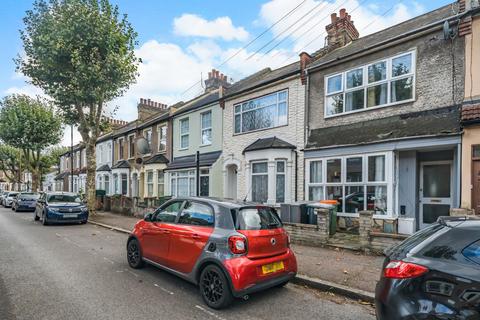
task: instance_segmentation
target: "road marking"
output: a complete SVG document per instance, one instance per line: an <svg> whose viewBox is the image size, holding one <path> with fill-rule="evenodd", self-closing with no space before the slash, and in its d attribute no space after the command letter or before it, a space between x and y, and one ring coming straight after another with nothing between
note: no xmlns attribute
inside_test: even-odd
<svg viewBox="0 0 480 320"><path fill-rule="evenodd" d="M116 263L115 262L105 257L103 257L103 259L111 263L112 264Z"/></svg>
<svg viewBox="0 0 480 320"><path fill-rule="evenodd" d="M171 295L174 295L174 292L168 290L162 287L155 283L154 286L159 288L161 290Z"/></svg>
<svg viewBox="0 0 480 320"><path fill-rule="evenodd" d="M224 320L226 319L218 315L213 312L206 309L198 305L195 306L195 307L200 310L209 315L217 319Z"/></svg>

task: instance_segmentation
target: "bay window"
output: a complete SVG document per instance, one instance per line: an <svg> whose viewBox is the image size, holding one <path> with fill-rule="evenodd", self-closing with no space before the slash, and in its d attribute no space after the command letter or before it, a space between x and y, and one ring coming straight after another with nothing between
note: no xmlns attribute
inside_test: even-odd
<svg viewBox="0 0 480 320"><path fill-rule="evenodd" d="M356 214L360 211L365 210L371 210L377 215L385 215L390 214L392 198L391 193L393 186L392 179L388 169L388 164L391 158L391 153L383 153L379 154L343 156L339 157L307 160L306 180L307 196L309 201L330 200L338 200L337 212L347 215L352 214Z"/></svg>
<svg viewBox="0 0 480 320"><path fill-rule="evenodd" d="M147 197L153 197L153 172L154 171L151 170L147 171Z"/></svg>
<svg viewBox="0 0 480 320"><path fill-rule="evenodd" d="M277 161L276 162L276 203L284 203L285 201L285 190L286 186L285 184L286 180L285 178L286 170L286 166L285 161L281 160Z"/></svg>
<svg viewBox="0 0 480 320"><path fill-rule="evenodd" d="M170 172L170 181L171 195L176 197L187 196L195 196L195 170L184 170L182 171Z"/></svg>
<svg viewBox="0 0 480 320"><path fill-rule="evenodd" d="M264 203L267 202L268 196L268 162L252 162L252 183L251 187L252 191L252 201L260 203Z"/></svg>
<svg viewBox="0 0 480 320"><path fill-rule="evenodd" d="M380 107L403 102L410 101L414 98L415 64L415 51L406 53L352 69L344 72L325 77L325 117L365 110L374 107Z"/></svg>
<svg viewBox="0 0 480 320"><path fill-rule="evenodd" d="M157 173L157 196L160 197L164 195L165 188L165 184L164 173L162 170L158 170Z"/></svg>
<svg viewBox="0 0 480 320"><path fill-rule="evenodd" d="M106 194L109 194L110 192L110 182L109 175L104 175L104 189L106 192Z"/></svg>
<svg viewBox="0 0 480 320"><path fill-rule="evenodd" d="M235 105L234 106L234 133L236 134L281 126L287 124L288 100L288 90L284 90L257 98Z"/></svg>

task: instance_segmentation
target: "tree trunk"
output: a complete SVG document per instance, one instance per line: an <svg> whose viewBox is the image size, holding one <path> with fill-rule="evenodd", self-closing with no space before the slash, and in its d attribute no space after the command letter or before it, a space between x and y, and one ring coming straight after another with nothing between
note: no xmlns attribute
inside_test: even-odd
<svg viewBox="0 0 480 320"><path fill-rule="evenodd" d="M32 175L32 184L31 189L33 192L37 192L39 191L40 179L39 169L37 167L34 171L33 169L31 173Z"/></svg>
<svg viewBox="0 0 480 320"><path fill-rule="evenodd" d="M96 155L95 140L89 139L86 143L87 170L86 193L87 204L90 216L96 216L96 185L95 181L96 169Z"/></svg>

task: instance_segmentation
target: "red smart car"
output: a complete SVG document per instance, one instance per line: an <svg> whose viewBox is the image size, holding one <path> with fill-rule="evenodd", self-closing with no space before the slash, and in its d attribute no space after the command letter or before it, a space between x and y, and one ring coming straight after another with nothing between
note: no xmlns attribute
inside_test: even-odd
<svg viewBox="0 0 480 320"><path fill-rule="evenodd" d="M223 308L229 305L235 297L245 297L254 292L277 286L282 286L289 282L296 274L297 270L296 258L289 245L289 238L274 208L241 202L235 202L219 199L193 198L178 198L171 200L136 224L127 242L127 257L129 265L133 268L141 268L145 262L169 271L199 286L201 296L208 306L217 309Z"/></svg>

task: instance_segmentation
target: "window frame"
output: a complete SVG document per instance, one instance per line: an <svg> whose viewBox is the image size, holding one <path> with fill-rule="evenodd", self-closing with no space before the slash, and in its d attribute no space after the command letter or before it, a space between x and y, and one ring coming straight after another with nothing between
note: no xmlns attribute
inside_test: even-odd
<svg viewBox="0 0 480 320"><path fill-rule="evenodd" d="M187 169L185 170L181 170L171 171L169 174L169 182L170 192L171 196L175 197L179 197L178 192L179 188L178 179L181 178L187 178L188 184L188 194L185 196L195 196L196 194L196 174L194 169ZM178 173L180 172L187 172L187 175L183 176L179 176ZM192 187L191 184L191 180L193 177L193 194L190 193ZM173 185L172 180L175 180L175 192L173 192L172 188L174 184Z"/></svg>
<svg viewBox="0 0 480 320"><path fill-rule="evenodd" d="M324 119L326 119L366 111L412 102L416 100L416 76L417 72L416 67L416 62L417 54L416 49L411 49L395 55L369 62L343 71L330 74L324 76ZM392 102L391 95L391 84L395 81L412 77L412 98L404 100ZM387 103L369 107L367 107L368 99L368 88L378 86L383 84L387 84ZM392 76L392 62L394 59L411 54L411 69L409 73L398 76ZM345 111L346 105L346 94L352 92L364 89L364 94L363 108L349 111ZM382 62L386 62L386 78L384 79L369 83L368 80L368 67ZM343 112L330 115L327 112L327 99L332 96L338 95L342 93L343 99ZM358 69L363 69L362 84L363 85L351 88L347 88L347 74ZM341 75L342 90L336 91L328 92L328 79Z"/></svg>
<svg viewBox="0 0 480 320"><path fill-rule="evenodd" d="M154 196L154 171L152 170L147 170L146 173L146 179L145 177L146 185L146 190L147 198L150 198ZM149 175L151 175L151 181L149 181ZM151 188L151 194L150 192L149 188Z"/></svg>
<svg viewBox="0 0 480 320"><path fill-rule="evenodd" d="M142 132L144 138L146 139L149 146L150 152L142 156L145 156L143 157L151 155L153 149L152 145L153 139L153 131L151 127L150 128L144 129ZM149 134L150 138L149 140L148 136Z"/></svg>
<svg viewBox="0 0 480 320"><path fill-rule="evenodd" d="M250 198L252 201L256 201L253 199L253 177L256 176L266 176L267 178L267 188L266 192L267 198L265 202L264 203L268 202L269 188L270 188L269 183L269 161L266 159L262 160L255 160L250 162ZM259 164L261 163L265 163L266 165L266 171L261 173L254 173L253 167L255 164Z"/></svg>
<svg viewBox="0 0 480 320"><path fill-rule="evenodd" d="M128 146L128 159L133 159L135 156L135 134L131 134L127 136ZM130 141L130 137L131 138L133 137L132 141ZM133 145L133 151L132 148L132 143Z"/></svg>
<svg viewBox="0 0 480 320"><path fill-rule="evenodd" d="M157 170L157 196L159 197L163 197L165 194L165 172L162 170ZM161 184L163 187L163 191L161 195L160 196L159 187ZM161 183L160 181L160 177L163 177L163 181Z"/></svg>
<svg viewBox="0 0 480 320"><path fill-rule="evenodd" d="M200 115L200 139L201 141L200 146L207 146L212 145L213 139L213 129L212 122L213 118L212 117L213 115L212 110L206 110L208 111L201 112ZM210 127L203 127L203 116L207 115L208 113L210 116ZM204 131L210 131L210 142L208 143L203 143L203 135Z"/></svg>
<svg viewBox="0 0 480 320"><path fill-rule="evenodd" d="M200 185L199 183L200 188L199 192L199 196L203 196L208 197L210 196L210 168L201 168L200 171L199 175L200 181ZM208 194L206 195L202 195L201 192L201 183L202 177L207 177L208 179ZM203 172L201 171L208 170L208 173ZM196 185L197 187L197 182Z"/></svg>
<svg viewBox="0 0 480 320"><path fill-rule="evenodd" d="M186 150L190 147L189 140L190 127L189 122L189 117L184 117L186 118L179 119L179 133L180 137L179 142L179 150ZM186 127L188 127L187 131L182 133L182 123L185 122L186 122L188 126ZM187 144L186 146L182 146L182 137L183 137L186 136L187 138Z"/></svg>
<svg viewBox="0 0 480 320"><path fill-rule="evenodd" d="M285 159L275 159L275 203L285 203L285 201L287 194L287 160ZM278 201L277 191L279 190L277 182L277 178L279 175L283 176L284 181L283 196L283 201ZM278 169L278 165L279 161L283 163L284 168L283 172L279 172ZM267 168L267 174L268 172L268 166Z"/></svg>
<svg viewBox="0 0 480 320"><path fill-rule="evenodd" d="M160 152L165 153L167 148L167 140L168 128L166 124L161 124L163 125L159 125L157 131L158 129L158 152ZM162 135L162 129L165 128L165 136ZM162 147L162 142L164 142L165 149L160 148Z"/></svg>
<svg viewBox="0 0 480 320"><path fill-rule="evenodd" d="M179 213L178 214L177 218L175 223L179 225L190 226L196 227L209 228L213 229L215 226L216 219L215 218L215 211L213 207L209 203L201 201L195 200L185 200ZM183 213L188 202L200 204L204 206L208 207L211 212L213 219L213 221L211 225L199 225L184 223L180 222Z"/></svg>
<svg viewBox="0 0 480 320"><path fill-rule="evenodd" d="M246 134L254 132L276 128L284 126L288 126L289 122L289 88L279 90L259 96L242 101L234 104L232 110L233 114L232 121L232 128L233 136L237 135ZM243 131L243 120L242 116L244 112L249 112L249 111L262 109L267 107L254 108L246 111L242 111L242 104L246 103L272 95L276 95L276 116L278 121L278 116L279 102L278 98L279 94L284 92L286 93L286 97L285 101L280 101L286 103L286 122L281 124L274 125L270 127L267 127L253 130ZM240 131L236 133L235 119L237 115L240 115ZM238 105L240 108L240 112L236 112L236 108Z"/></svg>
<svg viewBox="0 0 480 320"><path fill-rule="evenodd" d="M117 142L118 144L118 160L124 160L124 141L125 141L124 137L120 137L122 138L118 138Z"/></svg>
<svg viewBox="0 0 480 320"><path fill-rule="evenodd" d="M379 152L343 155L339 156L331 156L315 158L310 158L306 159L305 174L305 197L307 201L313 201L310 198L310 187L320 187L323 191L323 200L327 199L327 187L341 187L343 198L347 197L345 193L348 187L363 187L364 199L363 210L367 210L367 191L368 187L386 186L387 209L385 214L374 214L374 218L388 219L393 217L394 204L395 196L393 192L394 185L393 166L393 153L389 151L387 152ZM384 156L385 160L385 164L384 181L368 181L368 159L373 156ZM362 182L347 182L347 159L356 158L362 158ZM327 160L341 159L341 175L340 182L327 182ZM321 172L321 182L310 182L310 170L311 162L321 161L322 165ZM340 216L349 217L358 217L358 213L349 213L345 212L345 201L342 201L342 210L336 213Z"/></svg>

